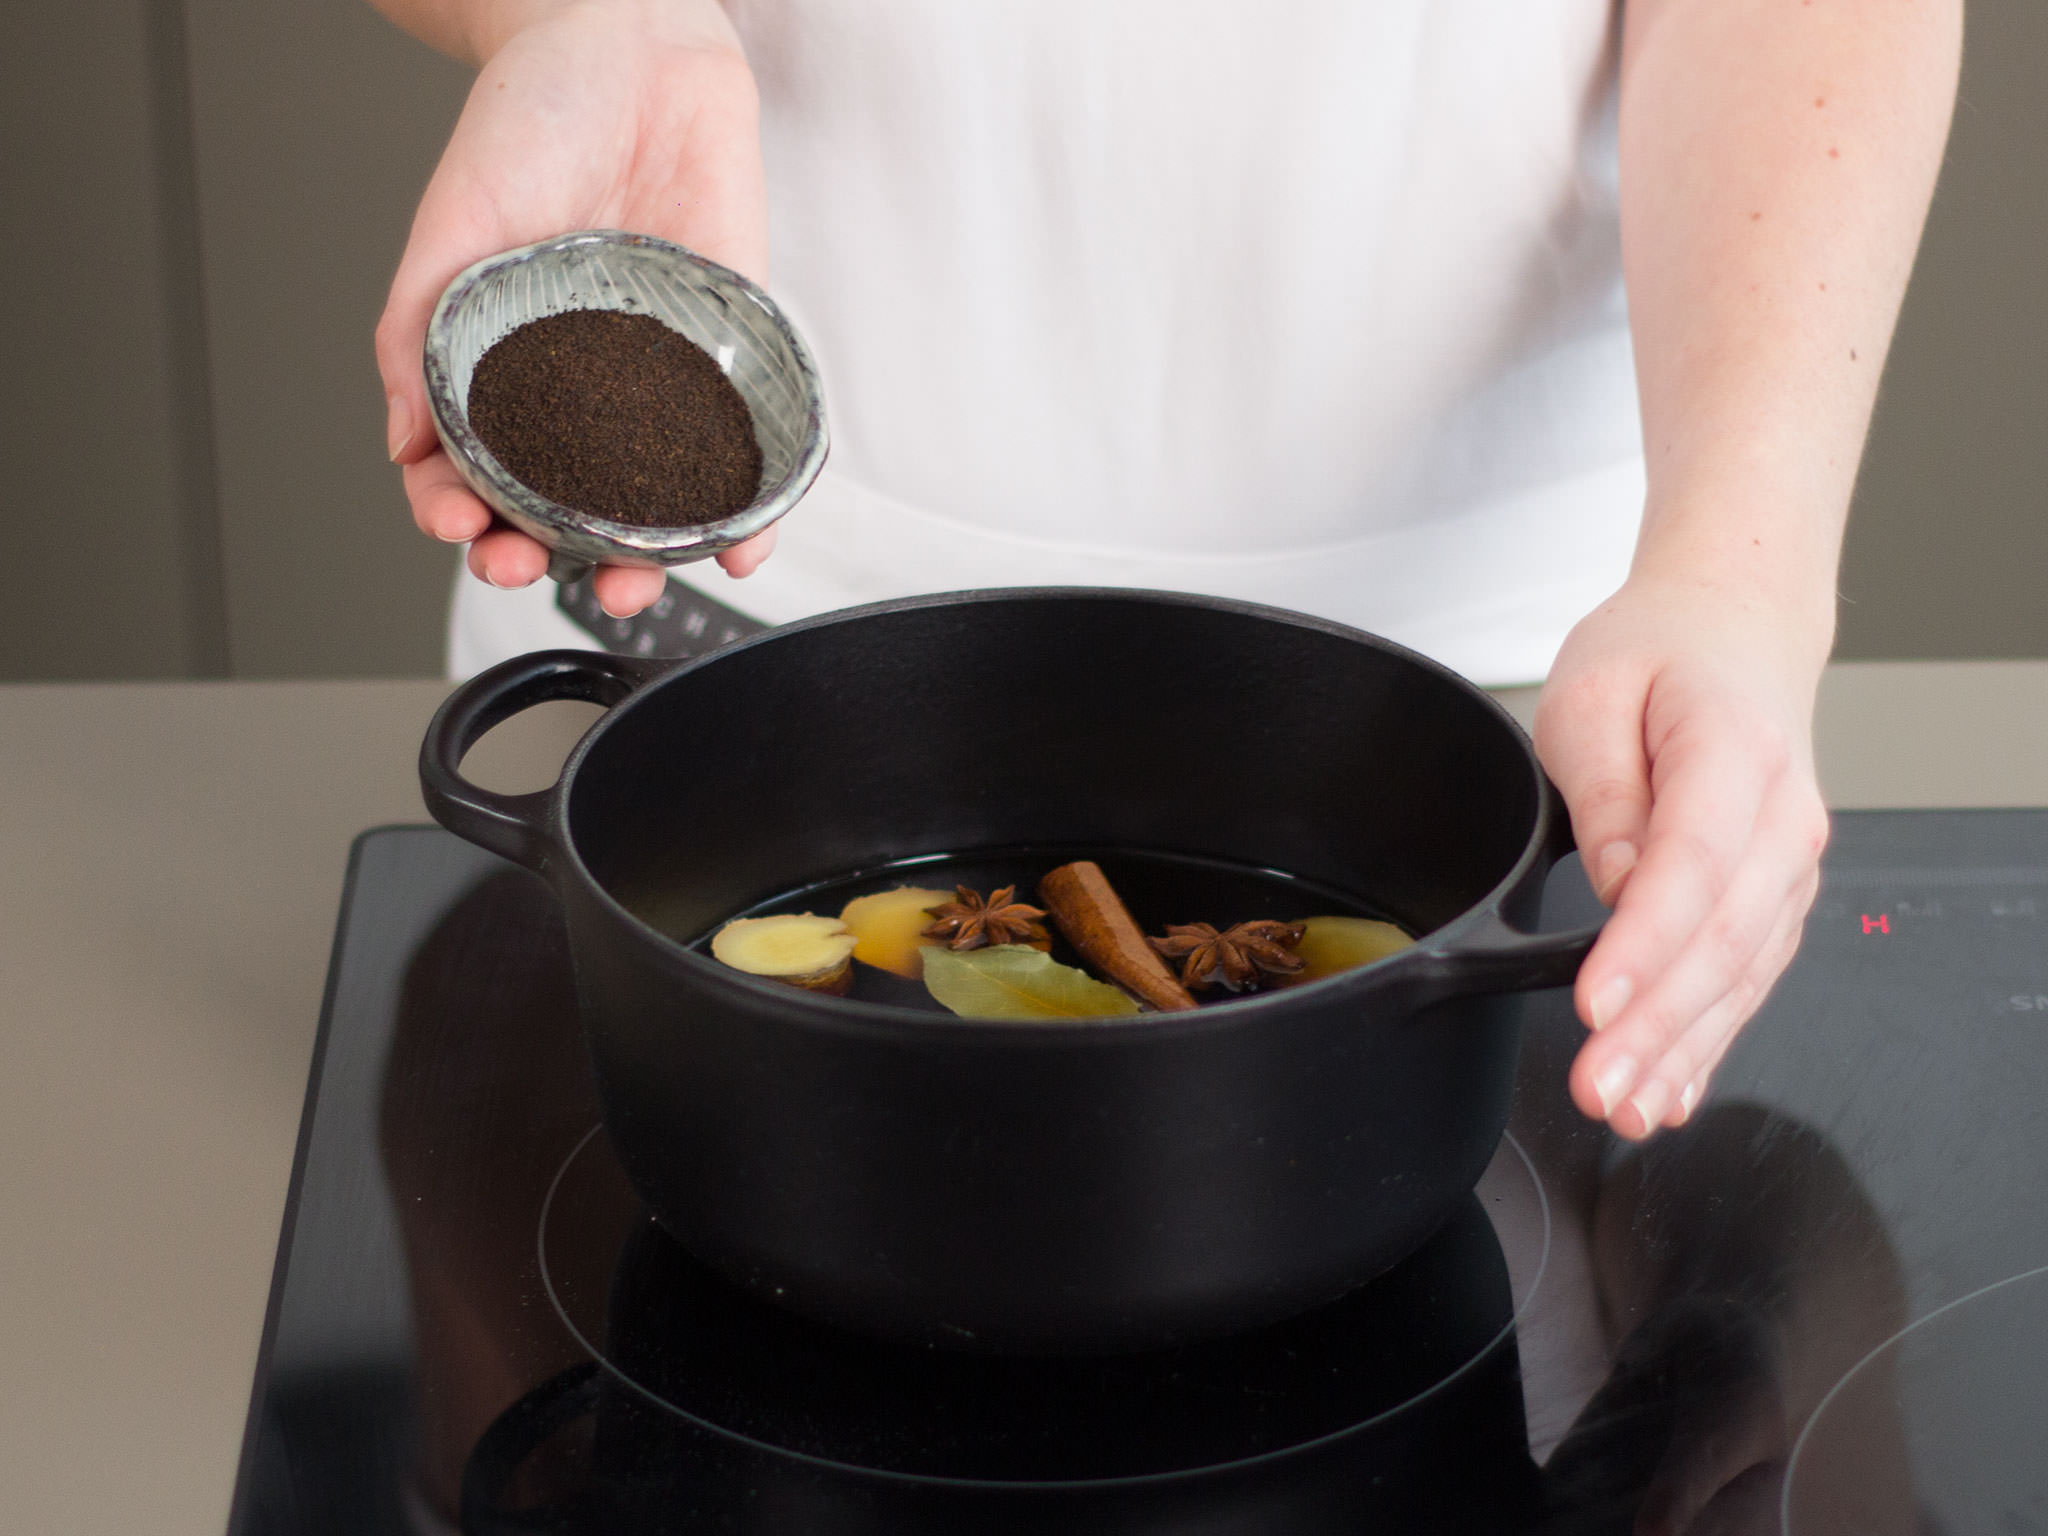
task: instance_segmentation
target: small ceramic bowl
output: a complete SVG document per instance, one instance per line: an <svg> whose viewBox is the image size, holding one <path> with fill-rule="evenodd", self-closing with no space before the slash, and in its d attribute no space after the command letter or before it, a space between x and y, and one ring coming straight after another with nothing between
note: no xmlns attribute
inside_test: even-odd
<svg viewBox="0 0 2048 1536"><path fill-rule="evenodd" d="M427 392L440 440L463 479L495 513L551 549L549 574L562 582L577 579L594 563L667 566L701 560L739 544L775 522L806 493L826 459L828 440L818 373L809 348L772 300L748 279L673 243L628 231L579 231L486 258L456 276L442 296L429 323L423 361ZM574 309L605 309L653 316L712 355L749 407L763 459L762 481L752 503L725 518L681 527L643 527L562 506L520 482L487 449L468 424L467 400L476 365L487 350L516 327L540 317Z"/></svg>

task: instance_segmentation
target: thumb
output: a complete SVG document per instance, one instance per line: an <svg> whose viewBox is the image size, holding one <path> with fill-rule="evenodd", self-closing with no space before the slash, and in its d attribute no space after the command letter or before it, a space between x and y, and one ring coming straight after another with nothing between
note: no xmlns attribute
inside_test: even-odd
<svg viewBox="0 0 2048 1536"><path fill-rule="evenodd" d="M498 248L493 231L480 226L485 222L463 206L465 200L451 185L445 163L430 183L417 212L375 332L375 356L387 403L387 449L394 464L413 464L428 456L438 445L425 387L422 360L429 319L449 281L479 256Z"/></svg>
<svg viewBox="0 0 2048 1536"><path fill-rule="evenodd" d="M1643 737L1644 699L1638 693L1598 679L1565 679L1545 688L1537 712L1535 738L1540 759L1565 799L1588 878L1602 901L1612 906L1643 848L1652 802L1648 760Z"/></svg>
<svg viewBox="0 0 2048 1536"><path fill-rule="evenodd" d="M422 259L416 230L397 272L375 331L375 354L387 404L387 450L393 463L414 464L428 455L437 444L424 383L422 359L428 322L439 294L460 266L439 272L443 264Z"/></svg>

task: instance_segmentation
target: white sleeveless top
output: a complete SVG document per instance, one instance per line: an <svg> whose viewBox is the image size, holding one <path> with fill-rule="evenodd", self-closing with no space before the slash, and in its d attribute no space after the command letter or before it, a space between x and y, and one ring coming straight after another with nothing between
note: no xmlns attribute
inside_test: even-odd
<svg viewBox="0 0 2048 1536"><path fill-rule="evenodd" d="M1643 499L1642 458L1618 253L1613 127L1615 26L1609 0L733 0L762 91L774 291L820 356L834 450L816 489L781 522L777 554L743 583L700 564L677 574L720 601L770 623L899 594L1002 585L1126 585L1208 592L1306 610L1394 637L1489 685L1539 680L1569 628L1624 578ZM462 581L450 657L458 675L536 645L592 642L553 610L550 585L506 595Z"/></svg>

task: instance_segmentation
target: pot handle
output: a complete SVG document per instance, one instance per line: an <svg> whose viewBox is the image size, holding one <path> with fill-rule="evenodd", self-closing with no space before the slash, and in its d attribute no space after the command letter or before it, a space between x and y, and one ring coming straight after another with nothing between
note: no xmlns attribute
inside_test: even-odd
<svg viewBox="0 0 2048 1536"><path fill-rule="evenodd" d="M1446 934L1439 945L1426 938L1421 945L1427 962L1422 971L1426 986L1436 998L1572 986L1581 964L1602 933L1607 918L1580 928L1551 933L1527 933L1513 927L1495 907L1478 916L1471 925ZM1548 855L1541 866L1540 878L1576 847L1568 812L1546 776L1544 783L1545 848Z"/></svg>
<svg viewBox="0 0 2048 1536"><path fill-rule="evenodd" d="M524 654L488 669L457 688L439 707L422 742L418 768L426 807L438 822L464 839L536 871L545 871L552 845L545 823L556 788L516 795L486 790L463 777L459 767L466 752L491 728L523 710L545 702L573 699L614 706L651 678L675 665L673 659L637 658L602 652L564 649Z"/></svg>

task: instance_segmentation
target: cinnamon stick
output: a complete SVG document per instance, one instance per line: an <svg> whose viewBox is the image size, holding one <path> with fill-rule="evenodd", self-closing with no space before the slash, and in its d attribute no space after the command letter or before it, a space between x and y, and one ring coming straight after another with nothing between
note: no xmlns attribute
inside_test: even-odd
<svg viewBox="0 0 2048 1536"><path fill-rule="evenodd" d="M1197 1009L1198 1003L1149 944L1097 864L1083 859L1052 870L1039 883L1038 894L1063 936L1090 966L1162 1012Z"/></svg>

